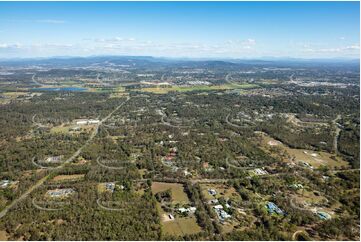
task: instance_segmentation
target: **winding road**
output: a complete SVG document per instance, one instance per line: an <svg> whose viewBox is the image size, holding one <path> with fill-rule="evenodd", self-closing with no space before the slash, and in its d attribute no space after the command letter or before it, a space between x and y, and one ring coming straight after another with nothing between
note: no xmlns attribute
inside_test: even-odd
<svg viewBox="0 0 361 242"><path fill-rule="evenodd" d="M45 128L49 127L49 126L41 124L41 123L35 121L35 118L37 114L35 114L32 118L32 122L37 126L40 128Z"/></svg>
<svg viewBox="0 0 361 242"><path fill-rule="evenodd" d="M296 238L297 234L305 232L306 231L301 230L297 230L292 236L292 240L296 240Z"/></svg>
<svg viewBox="0 0 361 242"><path fill-rule="evenodd" d="M64 208L47 208L39 206L35 201L35 197L32 201L32 205L38 209L40 210L47 211L59 211L63 209ZM61 205L62 205L66 204L61 202L59 203L55 203Z"/></svg>
<svg viewBox="0 0 361 242"><path fill-rule="evenodd" d="M168 122L167 122L163 119L167 116L163 114L162 118L161 116L161 121L164 125L175 128L190 128L190 126L186 126L180 125L179 126L173 125Z"/></svg>
<svg viewBox="0 0 361 242"><path fill-rule="evenodd" d="M100 199L100 198L96 200L98 201L96 201L98 206L102 209L109 211L124 211L125 209L116 208L112 208L106 207L105 206L101 204Z"/></svg>
<svg viewBox="0 0 361 242"><path fill-rule="evenodd" d="M226 123L234 127L239 128L246 128L250 126L242 126L231 123L229 120L230 112L226 117L225 122L226 120Z"/></svg>

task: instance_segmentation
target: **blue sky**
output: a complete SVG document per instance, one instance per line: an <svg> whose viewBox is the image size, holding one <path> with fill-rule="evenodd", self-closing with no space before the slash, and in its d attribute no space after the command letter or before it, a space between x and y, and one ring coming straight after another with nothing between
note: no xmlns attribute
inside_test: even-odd
<svg viewBox="0 0 361 242"><path fill-rule="evenodd" d="M218 58L248 58L277 57L312 58L359 58L360 12L359 2L0 2L0 58L26 57L110 55L145 55L175 57Z"/></svg>

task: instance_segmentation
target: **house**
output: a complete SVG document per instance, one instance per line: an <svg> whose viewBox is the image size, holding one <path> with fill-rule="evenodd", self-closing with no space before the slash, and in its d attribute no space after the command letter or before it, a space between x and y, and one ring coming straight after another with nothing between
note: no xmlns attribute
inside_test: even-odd
<svg viewBox="0 0 361 242"><path fill-rule="evenodd" d="M215 189L208 189L209 196L210 195L215 196L217 193Z"/></svg>
<svg viewBox="0 0 361 242"><path fill-rule="evenodd" d="M208 204L215 204L219 203L218 199L213 199L209 201Z"/></svg>
<svg viewBox="0 0 361 242"><path fill-rule="evenodd" d="M188 213L188 209L183 207L182 207L178 209L179 212L184 213Z"/></svg>
<svg viewBox="0 0 361 242"><path fill-rule="evenodd" d="M186 170L183 171L184 176L187 176L192 174Z"/></svg>
<svg viewBox="0 0 361 242"><path fill-rule="evenodd" d="M58 189L52 190L48 190L46 194L47 195L54 198L64 197L68 196L76 191L73 190L75 189L70 188L66 188L64 189Z"/></svg>
<svg viewBox="0 0 361 242"><path fill-rule="evenodd" d="M301 162L303 165L304 166L308 168L313 169L313 166L306 162L302 161Z"/></svg>
<svg viewBox="0 0 361 242"><path fill-rule="evenodd" d="M168 216L170 220L174 220L175 219L173 215L172 214L168 214Z"/></svg>
<svg viewBox="0 0 361 242"><path fill-rule="evenodd" d="M19 183L19 181L13 181L6 179L2 180L0 182L0 188L4 188L11 187Z"/></svg>
<svg viewBox="0 0 361 242"><path fill-rule="evenodd" d="M223 209L223 206L219 204L215 206L214 205L214 209Z"/></svg>
<svg viewBox="0 0 361 242"><path fill-rule="evenodd" d="M61 162L61 161L63 157L62 155L60 156L52 156L45 159L44 161L48 163L57 163Z"/></svg>
<svg viewBox="0 0 361 242"><path fill-rule="evenodd" d="M79 131L82 129L78 126L76 126L69 129L71 131Z"/></svg>
<svg viewBox="0 0 361 242"><path fill-rule="evenodd" d="M89 121L88 119L88 124L97 124L101 121L100 120L94 119L90 119Z"/></svg>
<svg viewBox="0 0 361 242"><path fill-rule="evenodd" d="M222 220L224 220L228 218L232 218L230 217L232 216L223 210L220 210L220 214L219 215Z"/></svg>
<svg viewBox="0 0 361 242"><path fill-rule="evenodd" d="M87 120L79 120L81 121L77 121L76 124L79 125L86 125L87 124Z"/></svg>
<svg viewBox="0 0 361 242"><path fill-rule="evenodd" d="M289 186L292 188L297 189L303 189L303 185L301 184L293 184Z"/></svg>
<svg viewBox="0 0 361 242"><path fill-rule="evenodd" d="M108 182L110 183L106 183L105 186L106 190L112 192L114 192L115 187L115 183L113 182Z"/></svg>
<svg viewBox="0 0 361 242"><path fill-rule="evenodd" d="M84 119L76 121L76 124L79 125L83 125L96 124L100 123L100 120L96 119Z"/></svg>
<svg viewBox="0 0 361 242"><path fill-rule="evenodd" d="M232 216L225 211L224 210L223 206L219 204L220 205L217 205L213 207L218 216L221 221L223 221L231 217Z"/></svg>
<svg viewBox="0 0 361 242"><path fill-rule="evenodd" d="M5 179L0 181L0 186L1 188L5 188L9 186L11 184L10 180Z"/></svg>
<svg viewBox="0 0 361 242"><path fill-rule="evenodd" d="M329 176L322 176L323 180L328 180L329 178Z"/></svg>
<svg viewBox="0 0 361 242"><path fill-rule="evenodd" d="M192 207L186 208L182 207L178 209L179 212L184 213L194 213L196 211L196 207Z"/></svg>
<svg viewBox="0 0 361 242"><path fill-rule="evenodd" d="M325 212L319 211L318 210L317 215L321 220L326 220L331 219L331 215Z"/></svg>
<svg viewBox="0 0 361 242"><path fill-rule="evenodd" d="M280 215L284 215L284 212L276 205L272 202L268 202L266 206L265 206L269 213L276 213Z"/></svg>
<svg viewBox="0 0 361 242"><path fill-rule="evenodd" d="M194 213L196 211L196 207L190 207L189 210L189 212Z"/></svg>
<svg viewBox="0 0 361 242"><path fill-rule="evenodd" d="M254 170L254 173L257 175L265 175L269 173L266 171L262 168L263 169L258 168Z"/></svg>

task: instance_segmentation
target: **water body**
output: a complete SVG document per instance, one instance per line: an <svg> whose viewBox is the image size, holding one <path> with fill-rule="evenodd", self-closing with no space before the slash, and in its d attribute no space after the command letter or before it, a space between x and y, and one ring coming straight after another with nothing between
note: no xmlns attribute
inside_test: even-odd
<svg viewBox="0 0 361 242"><path fill-rule="evenodd" d="M52 88L54 87L50 87L48 88L33 88L30 90L35 91L47 91L64 92L84 92L88 90L88 89L80 87L63 87L55 88L57 87Z"/></svg>

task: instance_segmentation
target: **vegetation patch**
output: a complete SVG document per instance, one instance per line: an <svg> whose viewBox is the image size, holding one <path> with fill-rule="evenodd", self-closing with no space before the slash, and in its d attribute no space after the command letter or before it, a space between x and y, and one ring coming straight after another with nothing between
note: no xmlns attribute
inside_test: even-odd
<svg viewBox="0 0 361 242"><path fill-rule="evenodd" d="M258 133L259 137L262 139L261 143L263 147L267 150L272 152L276 152L283 155L285 161L292 161L298 163L307 162L313 167L318 168L322 166L325 166L329 168L333 168L348 167L348 162L343 159L339 156L328 152L322 151L317 151L305 149L299 149L291 148L286 145L278 140L274 139L268 135L264 133Z"/></svg>
<svg viewBox="0 0 361 242"><path fill-rule="evenodd" d="M83 179L85 175L83 174L76 174L72 175L60 175L56 176L51 180L54 182L68 181L81 180Z"/></svg>
<svg viewBox="0 0 361 242"><path fill-rule="evenodd" d="M164 222L162 222L162 227L163 231L165 234L176 235L180 235L195 234L201 232L201 229L197 223L195 218L193 217L186 217L182 218L175 218L175 220Z"/></svg>
<svg viewBox="0 0 361 242"><path fill-rule="evenodd" d="M159 193L160 192L164 192L168 190L169 188L171 191L171 198L173 203L189 203L189 200L185 192L184 193L184 188L183 184L177 183L171 183L157 182L153 182L152 185L152 190L153 194Z"/></svg>

